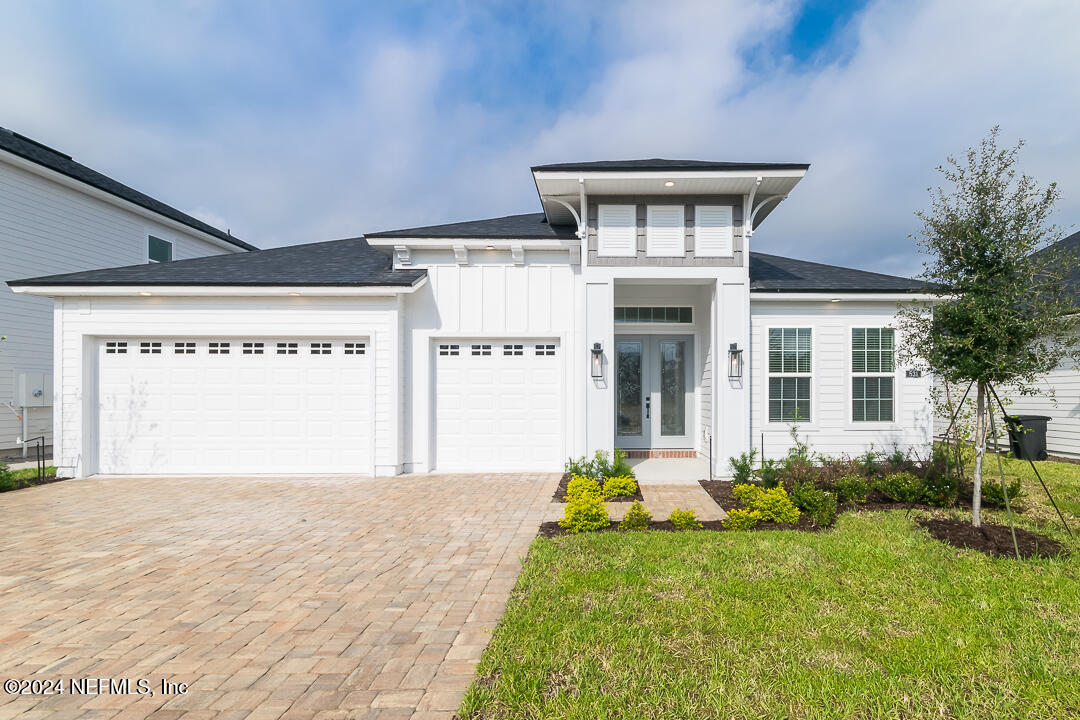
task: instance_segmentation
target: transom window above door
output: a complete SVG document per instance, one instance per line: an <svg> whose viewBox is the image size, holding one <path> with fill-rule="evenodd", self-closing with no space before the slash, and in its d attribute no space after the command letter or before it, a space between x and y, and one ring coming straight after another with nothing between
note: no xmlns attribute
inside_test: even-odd
<svg viewBox="0 0 1080 720"><path fill-rule="evenodd" d="M627 306L614 308L614 322L619 323L666 323L689 324L693 323L693 307L681 306Z"/></svg>

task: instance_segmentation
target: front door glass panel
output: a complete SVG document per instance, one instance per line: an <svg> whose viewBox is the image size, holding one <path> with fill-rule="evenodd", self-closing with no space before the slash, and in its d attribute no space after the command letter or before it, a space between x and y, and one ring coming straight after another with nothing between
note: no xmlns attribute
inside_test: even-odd
<svg viewBox="0 0 1080 720"><path fill-rule="evenodd" d="M617 395L616 430L618 436L641 436L643 432L642 371L642 343L634 341L616 342L617 366Z"/></svg>
<svg viewBox="0 0 1080 720"><path fill-rule="evenodd" d="M686 436L686 342L682 340L665 341L659 342L660 380L660 428L662 436Z"/></svg>

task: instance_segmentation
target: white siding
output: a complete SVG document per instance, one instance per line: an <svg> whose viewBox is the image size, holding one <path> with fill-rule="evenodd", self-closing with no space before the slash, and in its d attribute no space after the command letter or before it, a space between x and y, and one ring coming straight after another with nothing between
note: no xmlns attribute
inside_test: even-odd
<svg viewBox="0 0 1080 720"><path fill-rule="evenodd" d="M254 298L153 297L149 298L110 297L85 300L66 298L57 301L57 322L63 339L58 343L57 428L60 434L56 451L57 464L81 475L95 472L93 427L96 404L93 391L95 374L94 342L101 337L212 337L370 337L373 354L375 472L387 475L399 471L399 437L397 413L401 373L398 363L398 305L395 298L272 297Z"/></svg>
<svg viewBox="0 0 1080 720"><path fill-rule="evenodd" d="M598 208L598 227L597 232L598 244L597 254L601 256L616 257L635 257L637 250L637 234L636 205L614 205L600 204Z"/></svg>
<svg viewBox="0 0 1080 720"><path fill-rule="evenodd" d="M698 205L695 209L694 232L695 240L694 249L696 257L731 257L733 253L733 207L728 205L716 206Z"/></svg>
<svg viewBox="0 0 1080 720"><path fill-rule="evenodd" d="M857 455L871 448L888 452L895 446L925 456L929 451L933 427L930 406L930 377L907 378L903 367L897 367L894 385L894 423L857 423L851 421L851 384L850 363L851 329L857 327L888 327L893 323L895 305L891 303L847 302L839 303L757 301L751 305L751 337L749 365L751 380L751 443L761 451L763 438L765 457L777 458L784 456L792 444L789 424L768 423L767 396L767 332L770 327L812 327L813 369L811 392L811 422L799 424L799 434L806 437L814 451L828 455Z"/></svg>
<svg viewBox="0 0 1080 720"><path fill-rule="evenodd" d="M175 260L232 252L221 246L152 221L140 215L0 160L0 281L147 262L147 237L149 233L172 242ZM0 346L0 403L14 401L16 375L24 371L52 371L53 329L52 302L47 298L14 294L6 287L0 287L0 334L8 337ZM0 448L13 448L22 428L13 414L0 408ZM51 411L44 408L31 411L29 434L51 436Z"/></svg>
<svg viewBox="0 0 1080 720"><path fill-rule="evenodd" d="M647 210L646 237L646 249L648 257L681 257L685 255L685 210L683 205L648 205Z"/></svg>
<svg viewBox="0 0 1080 720"><path fill-rule="evenodd" d="M1050 454L1076 458L1080 457L1080 369L1069 361L1041 379L1036 386L1040 391L1039 395L1027 396L1006 392L1006 396L1013 402L1009 407L1009 413L1043 415L1053 418L1047 425L1047 447ZM942 425L947 425L947 418Z"/></svg>
<svg viewBox="0 0 1080 720"><path fill-rule="evenodd" d="M413 295L405 296L402 303L406 331L404 349L409 375L406 385L403 460L406 471L424 472L432 465L434 403L432 343L440 339L482 338L497 339L509 338L552 339L559 343L558 364L565 377L570 378L574 358L584 363L571 341L576 323L573 308L577 271L568 262L567 252L554 251L526 251L525 265L513 265L509 252L495 251L484 253L482 264L456 265L449 250L413 252L413 266L428 269L428 282ZM564 409L572 406L572 384L569 380L563 384L562 416L566 425L564 437L572 439L575 425L571 413Z"/></svg>

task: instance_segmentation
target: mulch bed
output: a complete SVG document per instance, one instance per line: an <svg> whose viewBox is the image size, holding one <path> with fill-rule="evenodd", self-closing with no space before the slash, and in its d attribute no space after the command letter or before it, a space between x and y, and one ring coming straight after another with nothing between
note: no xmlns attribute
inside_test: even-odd
<svg viewBox="0 0 1080 720"><path fill-rule="evenodd" d="M553 496L553 502L563 503L567 502L566 493L571 476L569 473L564 473L556 490ZM615 497L606 500L606 502L622 502L645 501L639 486L635 495Z"/></svg>
<svg viewBox="0 0 1080 720"><path fill-rule="evenodd" d="M976 550L992 556L1015 558L1016 552L1009 527L1005 525L985 524L980 527L974 527L969 522L957 520L933 518L921 521L921 525L926 528L932 537L956 547ZM1041 557L1050 557L1066 551L1061 544L1049 537L1020 528L1015 529L1017 545L1022 558Z"/></svg>

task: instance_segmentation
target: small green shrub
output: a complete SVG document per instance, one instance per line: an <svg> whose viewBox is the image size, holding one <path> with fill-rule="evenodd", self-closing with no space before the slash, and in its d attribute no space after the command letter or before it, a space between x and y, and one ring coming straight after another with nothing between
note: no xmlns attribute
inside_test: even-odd
<svg viewBox="0 0 1080 720"><path fill-rule="evenodd" d="M757 474L763 487L768 488L773 488L779 485L781 481L784 467L782 462L775 460L763 460L760 468L758 469Z"/></svg>
<svg viewBox="0 0 1080 720"><path fill-rule="evenodd" d="M872 447L857 459L857 463L860 471L864 476L870 477L876 474L880 467L879 457Z"/></svg>
<svg viewBox="0 0 1080 720"><path fill-rule="evenodd" d="M1002 489L1000 478L992 479L987 477L983 482L981 488L981 493L982 503L987 506L997 508L1001 508L1005 507L1005 496ZM1010 505L1018 499L1024 496L1019 479L1015 479L1007 484L1007 488Z"/></svg>
<svg viewBox="0 0 1080 720"><path fill-rule="evenodd" d="M743 484L736 486L733 490L734 497L746 508L759 511L762 520L784 523L795 523L801 515L782 486L778 486L767 490L751 485Z"/></svg>
<svg viewBox="0 0 1080 720"><path fill-rule="evenodd" d="M694 510L683 510L676 507L669 516L669 520L677 530L692 530L699 529L703 526L696 518Z"/></svg>
<svg viewBox="0 0 1080 720"><path fill-rule="evenodd" d="M925 487L924 500L930 505L938 507L945 507L953 505L956 501L958 490L958 484L956 478L951 474L943 472L930 472L925 479Z"/></svg>
<svg viewBox="0 0 1080 720"><path fill-rule="evenodd" d="M925 481L912 473L904 471L891 474L879 479L875 484L878 490L894 501L904 503L913 503L923 499L926 493L926 485Z"/></svg>
<svg viewBox="0 0 1080 720"><path fill-rule="evenodd" d="M621 476L634 477L633 469L627 464L625 451L616 448L613 460L609 460L609 454L605 451L598 449L591 460L583 456L575 460L569 457L564 466L565 472L569 474L601 478L619 477Z"/></svg>
<svg viewBox="0 0 1080 720"><path fill-rule="evenodd" d="M568 502L565 507L563 518L559 520L559 525L570 533L579 533L585 531L597 530L608 526L610 522L606 506L601 495L588 492L584 492Z"/></svg>
<svg viewBox="0 0 1080 720"><path fill-rule="evenodd" d="M735 485L733 489L733 495L736 500L745 507L754 508L759 497L764 494L764 490L758 486L744 483Z"/></svg>
<svg viewBox="0 0 1080 720"><path fill-rule="evenodd" d="M754 528L761 519L761 513L756 510L734 509L728 513L726 518L722 522L722 526L727 529L734 530L749 530Z"/></svg>
<svg viewBox="0 0 1080 720"><path fill-rule="evenodd" d="M867 479L859 475L853 474L847 474L835 480L833 484L833 490L838 502L849 503L862 503L866 501L870 488L870 484Z"/></svg>
<svg viewBox="0 0 1080 720"><path fill-rule="evenodd" d="M631 496L637 493L638 488L636 482L633 478L626 476L617 476L606 479L603 484L603 494L607 497L614 497Z"/></svg>
<svg viewBox="0 0 1080 720"><path fill-rule="evenodd" d="M748 483L753 479L754 465L756 461L757 454L757 450L753 448L749 452L745 452L736 457L729 458L729 465L732 471L734 483Z"/></svg>
<svg viewBox="0 0 1080 720"><path fill-rule="evenodd" d="M0 492L4 492L16 489L17 485L13 473L9 470L7 465L0 464Z"/></svg>
<svg viewBox="0 0 1080 720"><path fill-rule="evenodd" d="M644 530L649 528L652 518L651 514L640 501L634 501L619 524L620 529L625 530Z"/></svg>
<svg viewBox="0 0 1080 720"><path fill-rule="evenodd" d="M814 524L823 527L832 525L835 521L838 510L837 498L835 494L817 488L811 483L807 482L795 485L790 496L794 505L804 511Z"/></svg>
<svg viewBox="0 0 1080 720"><path fill-rule="evenodd" d="M887 456L886 461L895 466L902 466L906 464L908 460L907 454L897 446L894 445L892 453Z"/></svg>
<svg viewBox="0 0 1080 720"><path fill-rule="evenodd" d="M592 477L575 475L571 479L568 483L566 494L567 501L571 501L583 495L595 495L603 499L603 491L599 481Z"/></svg>

